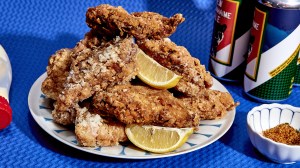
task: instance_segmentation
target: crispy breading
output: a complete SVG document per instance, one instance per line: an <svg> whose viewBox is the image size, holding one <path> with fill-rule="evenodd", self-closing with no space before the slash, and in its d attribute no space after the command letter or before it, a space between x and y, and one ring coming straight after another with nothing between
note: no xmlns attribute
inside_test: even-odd
<svg viewBox="0 0 300 168"><path fill-rule="evenodd" d="M196 58L192 57L186 48L182 46L178 46L169 39L165 39L161 40L138 40L137 43L140 48L148 55L158 62L158 63L167 68L171 70L182 77L175 89L187 95L192 96L197 96L202 93L205 88L210 88L212 85L212 78L209 72L207 72L204 66L200 64L200 61Z"/></svg>
<svg viewBox="0 0 300 168"><path fill-rule="evenodd" d="M195 127L199 125L199 117L197 114L190 111L186 109L180 101L180 100L174 97L171 93L166 90L158 90L151 88L148 86L122 85L117 85L113 87L108 89L107 92L102 92L94 96L93 101L94 106L98 109L114 115L118 120L126 124L153 125L169 127Z"/></svg>
<svg viewBox="0 0 300 168"><path fill-rule="evenodd" d="M190 97L183 97L179 98L180 100L188 110L192 111L196 113L200 116L201 120L211 120L218 119L224 117L227 113L229 111L236 107L238 104L234 102L234 101L231 95L227 92L223 92L215 90L207 89L202 93L204 94L196 96Z"/></svg>
<svg viewBox="0 0 300 168"><path fill-rule="evenodd" d="M41 89L44 94L48 97L54 100L56 100L63 89L64 88L64 84L69 74L71 64L76 57L78 53L84 50L92 48L101 45L101 43L106 42L103 38L99 38L99 36L95 31L91 30L90 32L86 33L84 39L78 42L74 48L73 49L69 49L67 48L58 50L58 51L49 58L47 69L47 76L45 80L43 81Z"/></svg>
<svg viewBox="0 0 300 168"><path fill-rule="evenodd" d="M157 13L149 12L140 12L129 14L126 10L121 7L116 7L105 4L90 8L86 11L86 21L88 26L93 29L101 33L105 36L111 36L113 37L117 35L122 36L128 34L133 36L137 39L159 39L167 37L174 33L178 25L184 21L184 19L181 14L176 14L169 18L163 16Z"/></svg>
<svg viewBox="0 0 300 168"><path fill-rule="evenodd" d="M184 19L180 13L168 18L154 12L138 12L130 14L121 7L114 7L107 4L87 9L86 22L91 29L85 36L83 40L79 41L73 49L63 49L58 51L50 57L47 69L47 77L42 85L42 90L46 96L55 100L52 116L55 122L64 125L75 124L75 134L80 145L85 146L111 146L127 140L124 129L126 124L155 125L169 127L198 127L200 120L222 118L230 110L237 106L230 94L209 89L212 85L212 78L198 59L192 57L185 47L178 46L166 37L170 36ZM136 65L136 54L139 49L138 46L147 54L163 66L171 70L182 77L177 86L168 90L161 90L155 89L145 84L141 84L139 80L133 80L139 71Z"/></svg>
<svg viewBox="0 0 300 168"><path fill-rule="evenodd" d="M75 127L75 134L80 145L83 146L93 147L98 146L111 146L118 145L120 141L121 142L127 141L128 139L125 133L125 125L122 123L116 120L108 119L110 120L104 119L97 113L93 112L91 112L89 108L88 110L86 107L79 109L77 115L76 114Z"/></svg>
<svg viewBox="0 0 300 168"><path fill-rule="evenodd" d="M81 51L72 62L69 74L65 83L64 84L64 88L60 94L54 107L55 107L52 113L54 120L58 123L65 125L74 123L75 118L74 118L76 110L72 107L76 107L78 102L86 99L92 96L95 92L104 90L108 87L118 84L127 83L137 75L136 58L137 46L133 42L132 38L120 39L122 38L117 38L110 42L94 48Z"/></svg>
<svg viewBox="0 0 300 168"><path fill-rule="evenodd" d="M54 54L49 58L47 69L47 76L45 80L43 82L41 88L42 92L49 98L55 100L59 97L58 96L63 89L63 85L69 73L70 67L71 61L72 63L71 55L73 54L71 49L60 49Z"/></svg>
<svg viewBox="0 0 300 168"><path fill-rule="evenodd" d="M74 53L77 53L82 51L86 49L91 49L97 47L102 45L100 44L107 43L109 40L102 36L96 31L92 30L91 30L85 34L84 39L80 40L76 45L73 50Z"/></svg>

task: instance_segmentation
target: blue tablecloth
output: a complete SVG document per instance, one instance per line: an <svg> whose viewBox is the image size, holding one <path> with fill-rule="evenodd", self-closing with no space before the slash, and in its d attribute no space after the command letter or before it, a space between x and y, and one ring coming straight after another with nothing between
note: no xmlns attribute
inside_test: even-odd
<svg viewBox="0 0 300 168"><path fill-rule="evenodd" d="M193 56L198 57L203 64L207 65L213 25L214 10L216 2L212 0L184 0L170 1L164 0L156 1L144 0L140 1L78 0L63 1L55 0L40 1L36 0L1 0L0 5L0 43L6 49L11 61L13 72L13 81L10 93L10 100L13 111L13 120L9 127L0 131L0 167L142 167L146 168L151 167L248 167L284 166L270 161L260 154L251 144L246 129L246 117L249 110L261 103L250 101L243 93L242 85L234 83L223 83L233 96L235 100L242 104L236 108L236 116L233 124L229 131L219 140L204 148L184 155L160 159L146 160L131 160L110 158L86 153L70 147L56 140L39 127L30 114L27 101L29 91L31 86L38 77L45 72L49 56L59 49L68 47L72 48L84 35L89 29L85 23L85 13L88 7L106 3L116 6L122 6L130 12L147 10L161 13L166 16L170 16L176 13L182 13L186 20L171 37L174 42L187 48ZM289 99L283 102L295 106L300 106L299 97L300 87L294 89ZM300 167L299 163L290 166Z"/></svg>

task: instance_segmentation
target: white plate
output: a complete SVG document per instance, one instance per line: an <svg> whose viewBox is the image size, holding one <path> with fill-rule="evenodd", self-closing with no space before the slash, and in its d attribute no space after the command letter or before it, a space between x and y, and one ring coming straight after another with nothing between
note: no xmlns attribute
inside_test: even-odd
<svg viewBox="0 0 300 168"><path fill-rule="evenodd" d="M176 150L170 153L162 154L157 154L151 153L141 150L129 143L124 145L120 145L111 147L97 147L93 148L89 147L82 147L78 145L74 132L68 128L64 127L53 122L51 113L50 102L41 91L41 85L43 81L46 77L46 73L45 73L39 77L32 86L28 96L28 100L29 108L33 117L38 124L49 134L58 140L70 146L83 151L95 154L104 156L117 158L136 159L147 159L160 158L174 156L183 154L191 152L197 150L206 146L214 142L226 133L231 126L234 120L235 114L236 113L235 109L227 113L227 114L223 119L217 120L209 120L201 121L201 123L198 127L198 131L191 135L187 142L183 146ZM214 79L214 84L212 88L216 90L227 91L227 90L221 83Z"/></svg>

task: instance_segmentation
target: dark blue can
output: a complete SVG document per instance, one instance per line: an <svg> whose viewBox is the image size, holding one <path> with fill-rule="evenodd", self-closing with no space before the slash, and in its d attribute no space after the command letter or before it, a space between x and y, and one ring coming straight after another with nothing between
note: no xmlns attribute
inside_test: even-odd
<svg viewBox="0 0 300 168"><path fill-rule="evenodd" d="M253 20L249 42L247 64L244 79L244 89L247 95L262 102L275 102L287 99L293 90L293 85L296 77L297 65L300 47L300 0L258 0L255 7Z"/></svg>

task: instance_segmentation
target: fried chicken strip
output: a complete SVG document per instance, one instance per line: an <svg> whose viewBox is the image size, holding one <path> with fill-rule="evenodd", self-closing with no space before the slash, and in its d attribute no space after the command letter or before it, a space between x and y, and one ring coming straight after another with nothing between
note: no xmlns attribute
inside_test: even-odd
<svg viewBox="0 0 300 168"><path fill-rule="evenodd" d="M101 46L104 43L108 43L110 39L108 39L96 31L92 30L91 30L85 34L84 39L80 40L76 45L73 50L74 53L77 53L82 51L86 49L90 49Z"/></svg>
<svg viewBox="0 0 300 168"><path fill-rule="evenodd" d="M199 125L199 117L197 114L187 110L182 104L179 99L175 98L171 93L166 90L158 90L151 88L147 86L123 85L118 85L108 89L107 92L101 92L93 97L93 103L96 108L100 110L105 111L113 115L120 121L126 124L154 125L160 126L171 127L176 127L180 128L185 127L195 127Z"/></svg>
<svg viewBox="0 0 300 168"><path fill-rule="evenodd" d="M44 94L49 98L56 100L61 92L64 88L64 84L66 81L67 77L69 74L71 64L77 55L76 53L78 53L84 50L92 48L98 46L100 46L103 41L104 43L104 39L97 36L99 36L95 31L91 30L90 32L86 33L84 39L77 43L75 47L73 49L69 49L67 48L58 50L58 51L49 58L47 69L47 76L45 80L43 81L41 89Z"/></svg>
<svg viewBox="0 0 300 168"><path fill-rule="evenodd" d="M180 100L187 109L196 113L199 115L201 120L208 120L219 119L225 116L227 113L229 111L236 107L239 103L235 103L231 95L227 92L223 92L215 90L207 89L206 88L203 95L196 96L192 97L183 97L179 98Z"/></svg>
<svg viewBox="0 0 300 168"><path fill-rule="evenodd" d="M114 7L106 4L88 9L86 15L86 21L88 26L93 29L96 30L106 36L117 36L115 35L123 36L124 34L128 34L133 36L137 39L161 39L169 36L174 33L178 25L184 21L184 19L181 14L176 14L172 17L168 18L156 13L150 12L140 12L129 14L126 10L121 7Z"/></svg>
<svg viewBox="0 0 300 168"><path fill-rule="evenodd" d="M185 47L181 46L178 46L169 39L164 39L162 40L138 40L137 43L140 48L148 55L158 62L158 63L167 68L171 70L177 74L183 77L179 82L175 89L189 96L197 96L204 93L200 93L206 88L210 88L212 85L212 78L209 72L207 72L204 66L200 64L200 61L196 58L192 57Z"/></svg>
<svg viewBox="0 0 300 168"><path fill-rule="evenodd" d="M47 68L47 76L45 80L43 81L41 89L44 94L49 98L55 100L59 97L58 96L63 89L63 84L68 76L70 67L72 54L73 54L71 49L63 49L59 50L49 58L49 60Z"/></svg>
<svg viewBox="0 0 300 168"><path fill-rule="evenodd" d="M76 111L78 111L78 112L76 116L75 125L75 134L80 145L83 146L93 147L98 146L111 146L118 145L120 141L121 142L127 141L128 139L125 133L125 125L122 123L116 120L108 119L110 120L104 119L97 113L91 111L89 110L92 110L85 107Z"/></svg>
<svg viewBox="0 0 300 168"><path fill-rule="evenodd" d="M55 108L52 113L54 121L64 125L73 124L76 116L76 107L78 106L78 102L82 101L92 96L95 92L104 90L110 86L127 83L137 75L136 60L135 56L138 49L132 38L128 38L122 39L118 37L109 43L105 43L98 47L81 51L72 62L69 74L65 83L64 84L64 88L60 94L54 106Z"/></svg>

